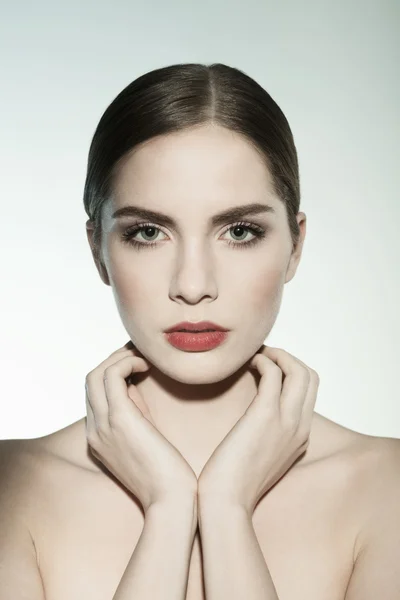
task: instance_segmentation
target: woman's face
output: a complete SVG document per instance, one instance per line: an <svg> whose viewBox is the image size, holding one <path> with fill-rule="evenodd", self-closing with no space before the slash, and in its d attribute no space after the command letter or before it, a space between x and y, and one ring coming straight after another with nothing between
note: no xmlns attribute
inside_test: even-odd
<svg viewBox="0 0 400 600"><path fill-rule="evenodd" d="M103 281L111 286L124 327L138 350L158 369L173 379L190 384L215 383L233 374L259 350L273 326L279 311L284 284L294 276L300 257L305 228L304 212L297 216L301 229L301 239L296 253L291 254L292 242L283 203L274 195L270 176L258 153L238 134L217 126L204 126L198 129L152 138L122 162L115 184L115 198L103 207L101 264L96 262ZM196 321L210 320L229 330L226 341L212 350L201 352L189 352L177 349L167 341L164 330L182 321ZM272 207L268 211L212 222L213 217L235 207L254 203ZM116 210L132 206L167 215L175 224L165 224L159 217L150 219L134 216L112 217ZM141 223L153 228L140 230L125 239L131 229Z"/></svg>

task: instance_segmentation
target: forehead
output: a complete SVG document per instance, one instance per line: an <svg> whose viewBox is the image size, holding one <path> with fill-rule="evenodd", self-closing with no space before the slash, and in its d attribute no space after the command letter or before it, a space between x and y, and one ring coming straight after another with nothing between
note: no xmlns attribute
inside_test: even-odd
<svg viewBox="0 0 400 600"><path fill-rule="evenodd" d="M180 211L185 207L211 213L236 205L263 201L275 207L277 213L282 209L281 202L274 193L271 175L258 151L241 135L219 126L209 125L153 138L137 147L121 161L113 185L114 196L110 212L132 202L166 212L175 210Z"/></svg>

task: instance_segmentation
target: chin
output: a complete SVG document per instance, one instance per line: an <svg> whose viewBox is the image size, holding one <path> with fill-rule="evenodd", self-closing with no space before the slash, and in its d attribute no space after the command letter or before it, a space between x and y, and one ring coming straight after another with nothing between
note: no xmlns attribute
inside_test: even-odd
<svg viewBox="0 0 400 600"><path fill-rule="evenodd" d="M228 361L222 355L217 361L216 356L213 352L201 353L182 353L186 355L181 359L167 360L165 353L160 361L154 360L153 365L159 372L173 380L186 385L200 386L213 385L223 382L228 386L232 383L229 379L238 379L246 371L251 372L248 366L248 360L244 365L238 356L234 363Z"/></svg>

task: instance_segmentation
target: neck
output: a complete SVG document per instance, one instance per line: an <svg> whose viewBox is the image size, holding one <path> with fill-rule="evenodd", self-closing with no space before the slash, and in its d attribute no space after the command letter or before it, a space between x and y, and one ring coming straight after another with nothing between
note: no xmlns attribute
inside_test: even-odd
<svg viewBox="0 0 400 600"><path fill-rule="evenodd" d="M148 372L135 374L134 384L149 409L152 418L157 428L183 455L197 475L214 450L244 413L257 393L260 374L244 365L240 370L224 380L209 384L189 384L172 379L154 367Z"/></svg>

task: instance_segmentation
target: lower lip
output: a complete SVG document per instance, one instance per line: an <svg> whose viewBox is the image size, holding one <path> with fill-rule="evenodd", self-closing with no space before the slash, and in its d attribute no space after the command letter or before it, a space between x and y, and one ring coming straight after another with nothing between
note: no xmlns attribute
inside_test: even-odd
<svg viewBox="0 0 400 600"><path fill-rule="evenodd" d="M216 331L199 333L177 332L166 333L166 338L170 344L179 349L187 351L203 351L210 350L218 346L225 341L228 335L228 331Z"/></svg>

